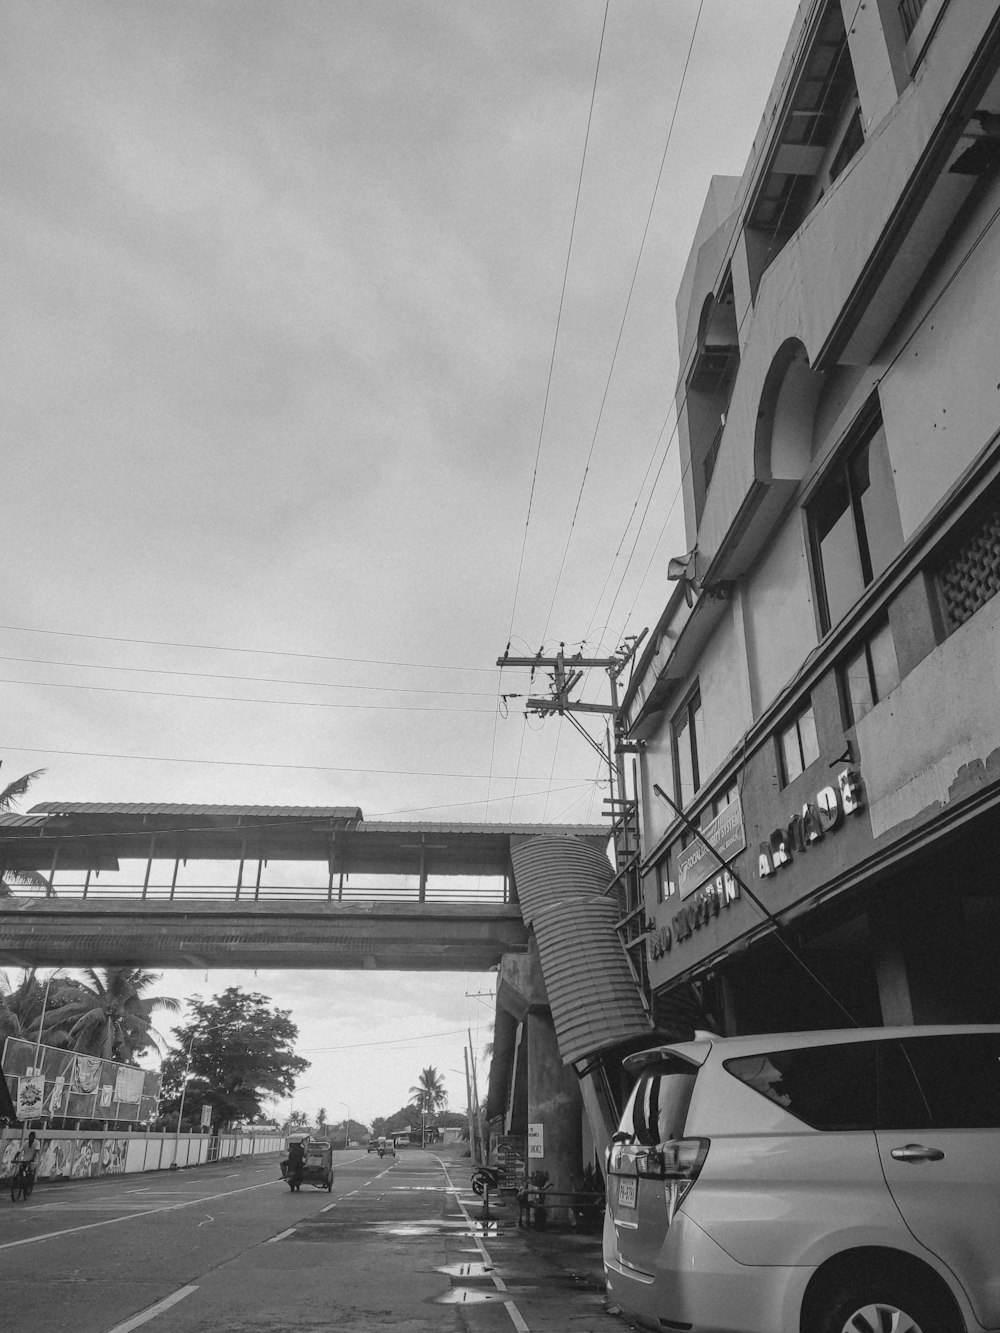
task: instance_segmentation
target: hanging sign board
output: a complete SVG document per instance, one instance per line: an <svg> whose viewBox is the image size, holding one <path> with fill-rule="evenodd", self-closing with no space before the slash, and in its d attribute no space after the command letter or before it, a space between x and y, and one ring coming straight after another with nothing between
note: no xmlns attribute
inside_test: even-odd
<svg viewBox="0 0 1000 1333"><path fill-rule="evenodd" d="M44 1077L39 1074L17 1078L17 1095L16 1110L18 1118L27 1118L39 1116L42 1112L44 1097Z"/></svg>
<svg viewBox="0 0 1000 1333"><path fill-rule="evenodd" d="M701 831L701 837L695 837L677 857L676 863L677 879L681 898L686 897L719 871L722 863L705 844L706 842L728 861L745 848L746 842L741 803L738 795L709 823Z"/></svg>
<svg viewBox="0 0 1000 1333"><path fill-rule="evenodd" d="M529 1158L544 1156L544 1140L543 1125L539 1123L528 1123L527 1152Z"/></svg>

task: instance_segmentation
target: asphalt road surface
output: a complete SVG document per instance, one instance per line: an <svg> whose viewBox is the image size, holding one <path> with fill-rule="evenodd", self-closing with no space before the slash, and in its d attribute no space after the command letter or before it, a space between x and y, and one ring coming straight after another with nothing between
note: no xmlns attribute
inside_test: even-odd
<svg viewBox="0 0 1000 1333"><path fill-rule="evenodd" d="M0 1307L4 1329L16 1333L293 1333L568 1333L622 1330L623 1324L606 1314L582 1248L587 1242L566 1237L554 1261L543 1238L514 1230L514 1218L481 1222L482 1200L471 1193L469 1159L443 1161L430 1151L404 1150L396 1159L351 1150L334 1153L335 1179L332 1193L305 1185L295 1195L281 1182L275 1157L153 1175L112 1177L90 1181L39 1183L27 1204L0 1194Z"/></svg>

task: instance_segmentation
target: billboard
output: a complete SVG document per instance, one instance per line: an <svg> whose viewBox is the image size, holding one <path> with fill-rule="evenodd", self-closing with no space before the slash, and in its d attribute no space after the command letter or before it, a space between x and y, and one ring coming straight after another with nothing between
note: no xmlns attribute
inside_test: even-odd
<svg viewBox="0 0 1000 1333"><path fill-rule="evenodd" d="M2 1068L19 1117L23 1119L53 1118L90 1119L112 1122L147 1123L156 1117L160 1091L160 1077L158 1073L45 1045L36 1048L33 1042L8 1037L4 1045Z"/></svg>

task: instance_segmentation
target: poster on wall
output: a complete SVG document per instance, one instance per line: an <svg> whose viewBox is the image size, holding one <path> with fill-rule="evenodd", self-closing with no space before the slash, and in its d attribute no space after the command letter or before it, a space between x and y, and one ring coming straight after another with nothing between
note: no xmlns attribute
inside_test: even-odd
<svg viewBox="0 0 1000 1333"><path fill-rule="evenodd" d="M40 1075L21 1076L17 1080L17 1090L16 1111L18 1118L28 1118L40 1115L42 1111L44 1098L44 1077Z"/></svg>
<svg viewBox="0 0 1000 1333"><path fill-rule="evenodd" d="M542 1123L528 1123L527 1152L529 1158L544 1156L544 1132Z"/></svg>

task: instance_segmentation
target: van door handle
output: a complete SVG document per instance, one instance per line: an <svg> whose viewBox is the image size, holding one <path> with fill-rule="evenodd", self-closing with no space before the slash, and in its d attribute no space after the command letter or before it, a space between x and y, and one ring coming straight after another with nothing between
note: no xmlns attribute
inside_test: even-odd
<svg viewBox="0 0 1000 1333"><path fill-rule="evenodd" d="M944 1158L945 1154L942 1150L917 1144L909 1144L902 1147L891 1149L892 1158L899 1161L912 1162L937 1161Z"/></svg>

